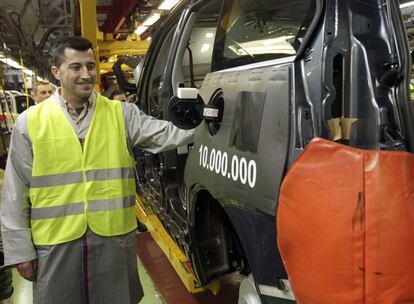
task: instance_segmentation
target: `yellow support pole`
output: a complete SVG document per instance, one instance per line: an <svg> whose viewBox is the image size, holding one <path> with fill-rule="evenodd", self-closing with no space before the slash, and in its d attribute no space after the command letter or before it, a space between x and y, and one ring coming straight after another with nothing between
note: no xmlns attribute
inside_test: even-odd
<svg viewBox="0 0 414 304"><path fill-rule="evenodd" d="M100 55L97 41L98 31L97 21L96 6L96 0L80 0L80 12L81 26L82 36L90 40L93 46L93 49L97 65L97 79L99 82L100 78L99 71L100 73L99 63L99 59ZM99 92L99 84L96 84L96 88Z"/></svg>
<svg viewBox="0 0 414 304"><path fill-rule="evenodd" d="M24 71L22 68L22 75L24 87L24 89L26 96L26 109L30 108L29 107L29 100L27 87L26 76ZM20 57L20 64L23 68L24 66L23 59L20 51L19 53Z"/></svg>

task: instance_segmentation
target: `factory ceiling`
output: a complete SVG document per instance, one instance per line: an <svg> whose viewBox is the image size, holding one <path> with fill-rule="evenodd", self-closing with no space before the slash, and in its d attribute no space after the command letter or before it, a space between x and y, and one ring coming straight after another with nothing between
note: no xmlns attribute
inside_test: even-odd
<svg viewBox="0 0 414 304"><path fill-rule="evenodd" d="M25 66L29 67L40 75L49 73L50 60L53 47L62 37L81 34L80 1L90 1L87 0L0 0L0 52L18 61L23 60ZM96 15L99 31L105 34L105 39L125 40L134 35L134 30L159 6L162 1L156 0L96 0ZM145 37L152 31L149 27ZM136 34L134 39L141 40Z"/></svg>
<svg viewBox="0 0 414 304"><path fill-rule="evenodd" d="M88 0L0 0L0 52L18 60L22 59L25 66L32 68L39 75L47 74L49 70L51 54L54 44L63 37L76 34L81 34L80 2ZM106 38L117 40L127 40L134 34L134 30L150 15L155 12L159 13L159 6L163 0L96 0L96 17L99 30L104 33ZM402 8L411 49L414 49L414 5ZM134 39L147 38L151 32L151 26L147 31ZM400 0L400 4L411 2L407 0ZM160 14L166 14L166 10Z"/></svg>

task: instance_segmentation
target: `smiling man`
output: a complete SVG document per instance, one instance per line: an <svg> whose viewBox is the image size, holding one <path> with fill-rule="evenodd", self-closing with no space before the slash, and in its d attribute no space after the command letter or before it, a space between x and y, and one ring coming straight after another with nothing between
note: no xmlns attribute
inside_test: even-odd
<svg viewBox="0 0 414 304"><path fill-rule="evenodd" d="M135 105L107 99L93 90L96 78L96 64L91 43L82 37L69 37L59 45L55 51L52 72L62 85L52 97L22 113L14 126L5 176L1 210L1 221L6 265L15 265L22 277L34 282L34 304L64 303L79 304L137 304L143 295L137 272L136 245L135 190L135 165L131 151L136 147L154 153L185 145L192 141L192 131L179 130L169 122L157 120L141 112Z"/></svg>

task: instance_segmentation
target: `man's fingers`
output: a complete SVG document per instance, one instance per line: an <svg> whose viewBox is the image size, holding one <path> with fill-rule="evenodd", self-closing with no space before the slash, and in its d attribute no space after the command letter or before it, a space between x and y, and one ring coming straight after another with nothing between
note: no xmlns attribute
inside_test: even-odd
<svg viewBox="0 0 414 304"><path fill-rule="evenodd" d="M33 260L32 263L33 271L36 275L37 277L38 265L38 260L36 259L37 260Z"/></svg>
<svg viewBox="0 0 414 304"><path fill-rule="evenodd" d="M17 265L16 267L20 275L24 278L30 281L34 281L36 280L37 272L37 260L32 260L34 261L30 261L18 264Z"/></svg>
<svg viewBox="0 0 414 304"><path fill-rule="evenodd" d="M33 274L32 271L31 260L30 262L26 262L18 264L16 267L20 275L24 278L28 280L32 281Z"/></svg>

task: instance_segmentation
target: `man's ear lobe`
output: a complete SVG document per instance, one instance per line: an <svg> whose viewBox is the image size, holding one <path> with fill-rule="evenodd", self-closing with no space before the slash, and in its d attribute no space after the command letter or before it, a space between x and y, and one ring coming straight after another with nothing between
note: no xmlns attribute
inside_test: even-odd
<svg viewBox="0 0 414 304"><path fill-rule="evenodd" d="M56 66L52 66L51 68L51 72L54 76L55 78L59 80L60 79L60 75L59 70Z"/></svg>

